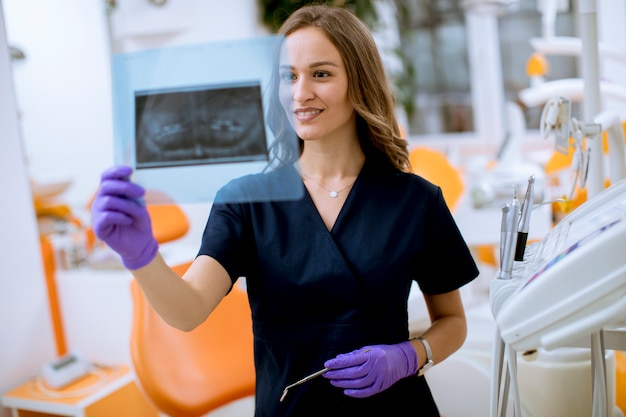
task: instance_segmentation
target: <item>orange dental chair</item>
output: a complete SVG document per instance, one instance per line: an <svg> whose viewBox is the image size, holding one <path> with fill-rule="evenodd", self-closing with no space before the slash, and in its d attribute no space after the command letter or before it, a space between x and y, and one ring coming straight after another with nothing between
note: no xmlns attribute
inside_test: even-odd
<svg viewBox="0 0 626 417"><path fill-rule="evenodd" d="M253 396L255 391L255 373L253 357L253 340L251 314L246 293L236 285L204 323L190 332L183 332L172 327L157 315L145 299L137 282L133 279L131 286L133 305L133 318L130 344L132 361L139 385L160 412L172 417L199 417L237 400ZM187 263L174 268L181 276L188 267Z"/></svg>
<svg viewBox="0 0 626 417"><path fill-rule="evenodd" d="M451 211L454 211L463 193L464 188L464 184L462 176L459 170L450 163L444 154L436 150L426 147L419 146L412 149L409 154L409 160L411 164L412 171L416 174L440 186L445 200Z"/></svg>

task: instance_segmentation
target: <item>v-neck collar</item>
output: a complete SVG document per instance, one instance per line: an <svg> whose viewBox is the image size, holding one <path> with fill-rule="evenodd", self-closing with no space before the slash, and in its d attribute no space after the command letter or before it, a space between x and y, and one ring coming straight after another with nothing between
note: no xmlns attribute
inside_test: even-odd
<svg viewBox="0 0 626 417"><path fill-rule="evenodd" d="M310 208L314 211L316 216L319 221L320 227L323 227L326 231L332 235L338 224L342 222L350 208L354 199L354 195L358 192L359 184L363 175L364 169L368 161L366 160L350 189L331 228L327 228L320 212L307 188L303 182L304 196ZM294 171L297 176L299 174L294 166Z"/></svg>

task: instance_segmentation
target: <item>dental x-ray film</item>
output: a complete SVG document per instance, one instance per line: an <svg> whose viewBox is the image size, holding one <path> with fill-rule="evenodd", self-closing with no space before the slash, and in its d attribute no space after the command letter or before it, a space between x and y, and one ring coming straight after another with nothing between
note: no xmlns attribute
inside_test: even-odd
<svg viewBox="0 0 626 417"><path fill-rule="evenodd" d="M303 185L293 169L272 158L272 145L276 138L268 125L268 110L281 111L276 105L269 106L269 98L272 93L271 78L281 37L266 36L252 39L180 46L114 55L113 60L113 94L115 163L134 167L133 180L147 188L147 203L189 203L214 201L220 189L229 184L219 195L220 201L261 201L298 199L303 195ZM281 146L297 150L297 138L292 129L281 129Z"/></svg>

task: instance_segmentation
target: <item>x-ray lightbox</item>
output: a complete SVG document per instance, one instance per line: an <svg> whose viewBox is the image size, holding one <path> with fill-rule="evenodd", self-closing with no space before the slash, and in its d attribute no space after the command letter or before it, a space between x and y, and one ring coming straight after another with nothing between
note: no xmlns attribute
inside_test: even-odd
<svg viewBox="0 0 626 417"><path fill-rule="evenodd" d="M269 158L268 149L274 138L266 123L267 99L276 50L282 37L272 35L257 38L172 47L115 55L112 64L115 163L134 167L133 180L144 186L149 192L150 203L169 202L187 203L213 201L217 190L233 179L252 174L261 174L267 167ZM298 181L291 181L287 188L281 187L280 196L262 195L260 199L299 198L303 191Z"/></svg>

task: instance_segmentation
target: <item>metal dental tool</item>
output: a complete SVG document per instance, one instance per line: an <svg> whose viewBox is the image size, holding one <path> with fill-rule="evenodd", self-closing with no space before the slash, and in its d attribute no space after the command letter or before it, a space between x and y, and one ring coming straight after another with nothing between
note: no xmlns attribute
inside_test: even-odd
<svg viewBox="0 0 626 417"><path fill-rule="evenodd" d="M515 251L515 261L523 261L528 235L531 214L533 207L535 175L531 175L529 179L525 197L522 205L519 223L517 229L517 241Z"/></svg>
<svg viewBox="0 0 626 417"><path fill-rule="evenodd" d="M506 248L507 234L508 216L510 209L510 203L506 203L502 205L502 216L501 225L500 248L500 269L499 274L502 268L505 255L504 255Z"/></svg>
<svg viewBox="0 0 626 417"><path fill-rule="evenodd" d="M515 249L516 234L520 210L520 204L515 190L513 201L502 206L502 214L501 247L500 245L501 253L500 269L498 272L498 279L512 279L513 262Z"/></svg>
<svg viewBox="0 0 626 417"><path fill-rule="evenodd" d="M321 375L330 370L329 368L324 368L311 374L286 387L285 388L279 400L279 403L283 401L287 394L289 389L302 384ZM364 353L369 351L372 349L368 348L358 353Z"/></svg>
<svg viewBox="0 0 626 417"><path fill-rule="evenodd" d="M511 279L512 277L511 270L507 269L508 261L511 251L510 247L511 235L511 219L513 210L510 203L505 203L502 208L502 218L500 250L500 268L498 272L498 279Z"/></svg>
<svg viewBox="0 0 626 417"><path fill-rule="evenodd" d="M284 390L281 396L279 401L282 402L286 396L288 392L289 389L299 385L317 377L320 376L329 370L329 368L324 368L307 376L292 384L287 386Z"/></svg>

